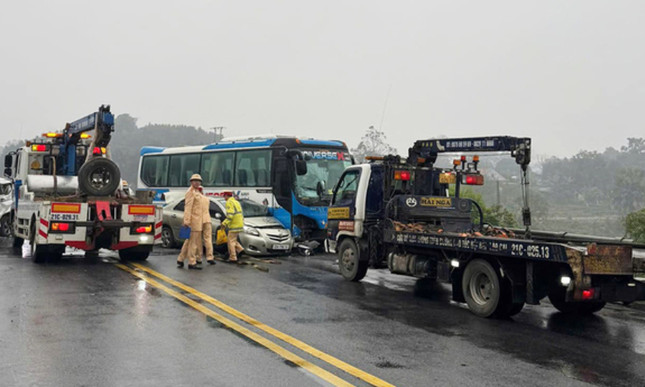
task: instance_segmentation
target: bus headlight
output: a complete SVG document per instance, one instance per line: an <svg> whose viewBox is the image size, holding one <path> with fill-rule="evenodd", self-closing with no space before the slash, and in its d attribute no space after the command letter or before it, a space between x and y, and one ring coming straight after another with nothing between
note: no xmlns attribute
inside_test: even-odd
<svg viewBox="0 0 645 387"><path fill-rule="evenodd" d="M244 232L249 235L256 236L260 236L260 234L258 230L256 228L248 226L244 226Z"/></svg>

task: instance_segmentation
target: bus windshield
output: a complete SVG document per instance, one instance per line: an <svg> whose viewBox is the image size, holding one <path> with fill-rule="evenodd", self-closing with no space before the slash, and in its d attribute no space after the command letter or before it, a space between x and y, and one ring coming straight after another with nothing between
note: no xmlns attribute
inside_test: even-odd
<svg viewBox="0 0 645 387"><path fill-rule="evenodd" d="M307 174L300 176L296 176L295 185L295 195L299 202L306 205L328 205L332 195L332 191L346 167L352 166L352 163L349 155L343 154L339 157L332 156L343 152L303 152L307 161Z"/></svg>

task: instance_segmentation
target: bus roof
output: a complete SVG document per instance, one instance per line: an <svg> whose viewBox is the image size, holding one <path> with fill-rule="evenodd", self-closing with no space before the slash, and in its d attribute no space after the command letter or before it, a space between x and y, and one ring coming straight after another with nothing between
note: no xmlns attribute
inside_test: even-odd
<svg viewBox="0 0 645 387"><path fill-rule="evenodd" d="M346 144L340 141L332 140L300 139L292 137L275 136L271 138L256 137L252 138L240 138L239 140L227 139L204 146L200 145L196 146L168 147L169 148L146 146L141 148L140 155L142 156L154 153L172 154L181 153L192 153L213 150L238 149L253 148L265 148L273 146L281 146L296 147L300 146L323 147L339 147L346 148Z"/></svg>

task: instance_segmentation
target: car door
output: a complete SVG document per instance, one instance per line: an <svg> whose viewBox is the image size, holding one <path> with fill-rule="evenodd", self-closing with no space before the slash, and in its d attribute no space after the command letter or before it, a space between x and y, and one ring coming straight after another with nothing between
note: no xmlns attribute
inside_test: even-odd
<svg viewBox="0 0 645 387"><path fill-rule="evenodd" d="M182 198L182 200L173 206L170 211L170 218L169 222L172 230L177 239L179 235L180 229L183 225L183 218L184 212L185 202Z"/></svg>

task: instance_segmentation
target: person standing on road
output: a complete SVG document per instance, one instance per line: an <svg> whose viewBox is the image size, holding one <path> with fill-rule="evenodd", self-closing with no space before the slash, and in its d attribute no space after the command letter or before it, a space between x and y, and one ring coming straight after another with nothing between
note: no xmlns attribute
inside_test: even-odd
<svg viewBox="0 0 645 387"><path fill-rule="evenodd" d="M199 249L201 255L202 234L203 222L203 208L206 203L201 199L205 196L199 190L202 180L200 174L193 174L190 179L191 186L187 191L185 195L185 201L183 225L191 228L190 237L184 244L177 260L177 267L183 268L185 259L187 254L189 260L188 269L201 270L197 263L197 252ZM208 206L206 210L208 213Z"/></svg>
<svg viewBox="0 0 645 387"><path fill-rule="evenodd" d="M244 250L238 240L239 233L243 231L244 221L241 206L234 196L232 192L227 192L223 194L226 199L226 206L227 218L223 221L221 226L228 229L227 236L228 242L229 262L236 262L238 255L242 253Z"/></svg>
<svg viewBox="0 0 645 387"><path fill-rule="evenodd" d="M200 193L202 193L200 200L204 201L203 202L202 209L202 236L201 240L206 251L206 259L209 264L214 265L216 263L214 259L213 251L212 234L212 226L210 212L210 205L211 201L207 196L203 195L203 190L201 186L199 188ZM200 247L196 253L198 258L197 260L197 264L201 264L202 248Z"/></svg>

